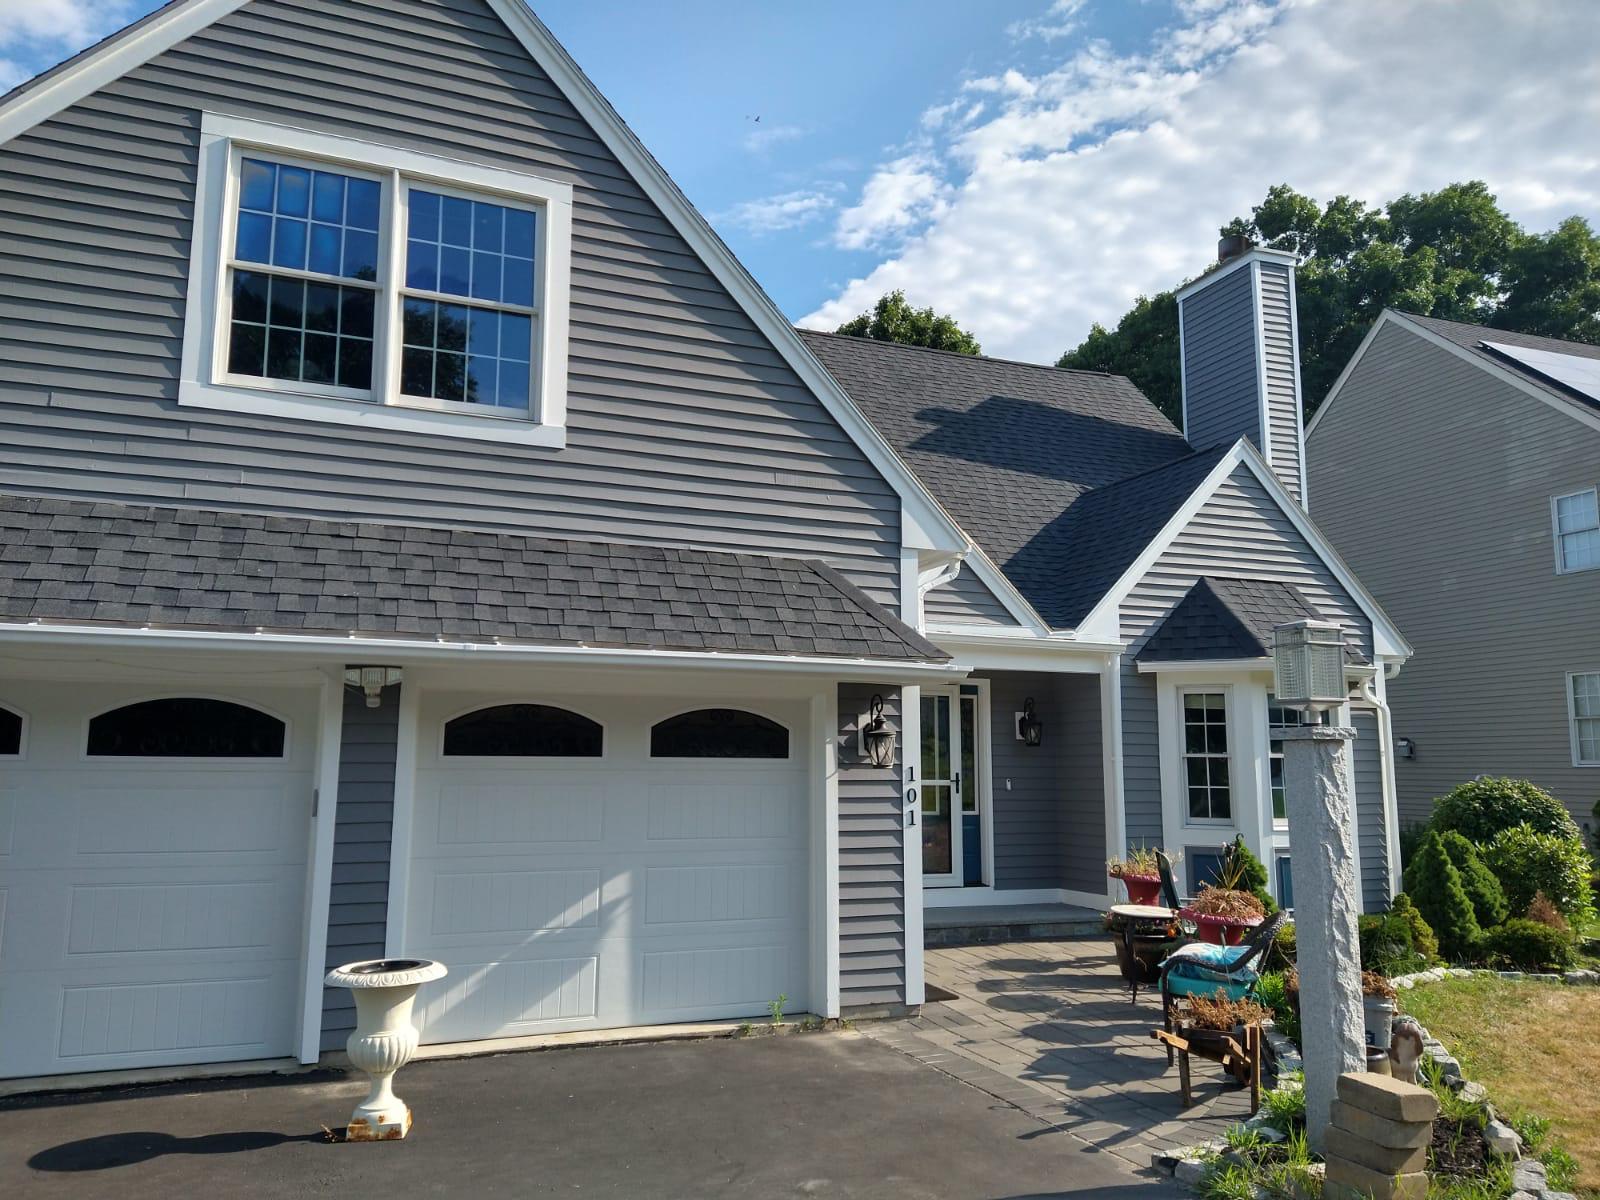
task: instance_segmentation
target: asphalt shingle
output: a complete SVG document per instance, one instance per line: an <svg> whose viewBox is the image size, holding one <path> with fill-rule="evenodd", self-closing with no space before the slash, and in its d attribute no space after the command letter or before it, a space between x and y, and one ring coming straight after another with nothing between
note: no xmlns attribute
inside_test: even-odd
<svg viewBox="0 0 1600 1200"><path fill-rule="evenodd" d="M1272 653L1274 626L1302 619L1327 619L1301 592L1289 585L1271 580L1203 577L1192 586L1136 655L1140 662L1166 662L1268 658Z"/></svg>
<svg viewBox="0 0 1600 1200"><path fill-rule="evenodd" d="M1600 359L1600 347L1581 343L1407 313L1401 313L1405 318L1463 348L1480 358L1516 372L1535 385L1567 400L1575 402L1594 411L1600 411L1600 404L1590 397L1566 387L1531 369L1514 359L1484 348L1482 343L1489 342L1584 358Z"/></svg>

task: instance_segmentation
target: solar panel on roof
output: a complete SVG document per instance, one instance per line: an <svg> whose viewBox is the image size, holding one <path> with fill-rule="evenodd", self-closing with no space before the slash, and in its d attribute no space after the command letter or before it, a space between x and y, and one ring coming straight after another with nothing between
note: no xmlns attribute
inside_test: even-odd
<svg viewBox="0 0 1600 1200"><path fill-rule="evenodd" d="M1522 366L1595 402L1600 405L1600 359L1536 349L1484 340L1481 344L1484 348L1510 359Z"/></svg>

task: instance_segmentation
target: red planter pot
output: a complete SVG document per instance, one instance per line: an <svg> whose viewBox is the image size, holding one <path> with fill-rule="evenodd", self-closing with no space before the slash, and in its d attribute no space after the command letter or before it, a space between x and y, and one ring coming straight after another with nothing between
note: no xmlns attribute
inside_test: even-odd
<svg viewBox="0 0 1600 1200"><path fill-rule="evenodd" d="M1238 919L1194 912L1188 908L1180 909L1180 916L1196 925L1199 939L1210 944L1235 945L1240 943L1251 929L1260 924L1263 918Z"/></svg>
<svg viewBox="0 0 1600 1200"><path fill-rule="evenodd" d="M1124 874L1113 878L1120 878L1124 884L1131 904L1157 906L1161 904L1160 891L1161 883L1159 875Z"/></svg>

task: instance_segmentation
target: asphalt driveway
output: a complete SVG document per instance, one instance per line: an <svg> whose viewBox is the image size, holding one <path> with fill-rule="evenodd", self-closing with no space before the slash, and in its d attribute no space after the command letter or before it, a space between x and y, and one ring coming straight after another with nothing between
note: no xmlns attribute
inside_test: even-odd
<svg viewBox="0 0 1600 1200"><path fill-rule="evenodd" d="M844 1034L588 1048L413 1063L397 1078L418 1122L410 1138L395 1144L330 1143L321 1126L340 1127L364 1087L339 1073L205 1082L0 1101L0 1196L55 1197L295 1196L572 1195L646 1197L938 1197L942 1200L1075 1196L1106 1200L1150 1200L1175 1194L1170 1185L1136 1177L1125 1162L952 1077L860 1035Z"/></svg>

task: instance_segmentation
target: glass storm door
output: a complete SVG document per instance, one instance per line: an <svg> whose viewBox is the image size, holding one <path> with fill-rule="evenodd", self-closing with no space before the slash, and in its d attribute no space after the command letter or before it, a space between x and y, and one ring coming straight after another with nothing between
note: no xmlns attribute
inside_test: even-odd
<svg viewBox="0 0 1600 1200"><path fill-rule="evenodd" d="M981 883L977 758L978 742L976 689L925 690L921 699L921 808L924 883L959 886L965 883Z"/></svg>

